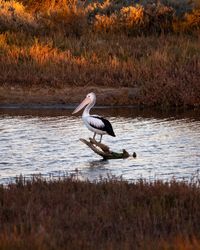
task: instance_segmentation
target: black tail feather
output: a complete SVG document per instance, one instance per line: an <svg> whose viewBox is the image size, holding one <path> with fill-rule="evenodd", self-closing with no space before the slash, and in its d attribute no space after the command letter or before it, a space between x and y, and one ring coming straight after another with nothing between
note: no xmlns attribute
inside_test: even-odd
<svg viewBox="0 0 200 250"><path fill-rule="evenodd" d="M101 118L105 125L105 131L110 135L114 137L116 137L116 136L113 130L111 123L107 120L103 118Z"/></svg>

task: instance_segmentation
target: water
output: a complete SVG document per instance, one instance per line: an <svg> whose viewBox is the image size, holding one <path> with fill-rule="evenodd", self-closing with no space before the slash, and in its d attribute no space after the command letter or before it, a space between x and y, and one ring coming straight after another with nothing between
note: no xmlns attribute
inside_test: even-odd
<svg viewBox="0 0 200 250"><path fill-rule="evenodd" d="M88 179L93 180L110 176L121 177L130 181L142 178L149 180L161 179L168 180L172 178L181 179L190 179L198 174L200 167L200 115L199 111L186 112L174 112L161 114L158 112L147 110L137 110L133 108L117 108L113 109L109 108L103 109L101 108L94 110L95 113L106 116L111 122L117 137L103 136L103 142L110 146L113 151L120 151L124 148L130 153L137 152L137 158L132 158L115 160L103 161L85 145L79 141L79 138L87 138L93 135L83 124L80 116L71 116L72 110L65 106L57 107L58 108L12 109L0 108L0 183L8 183L21 174L28 177L34 174L40 174L46 177L56 177L65 175L76 174L82 179Z"/></svg>

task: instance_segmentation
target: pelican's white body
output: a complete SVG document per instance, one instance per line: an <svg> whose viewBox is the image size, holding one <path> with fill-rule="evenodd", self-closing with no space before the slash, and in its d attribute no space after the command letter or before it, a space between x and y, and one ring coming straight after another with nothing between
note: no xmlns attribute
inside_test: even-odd
<svg viewBox="0 0 200 250"><path fill-rule="evenodd" d="M97 134L102 135L108 134L107 133L107 132L100 129L100 128L104 126L103 122L101 120L97 120L97 118L94 118L97 117L97 115L95 115L95 117L92 116L93 115L88 116L84 116L84 113L82 116L82 119L87 128L91 131ZM99 127L99 129L93 127L89 124L92 124L96 126L94 127Z"/></svg>
<svg viewBox="0 0 200 250"><path fill-rule="evenodd" d="M112 126L109 121L105 119L102 117L95 115L90 115L90 109L95 105L96 99L96 95L92 92L93 93L89 93L79 106L74 110L73 114L79 112L81 109L85 107L84 111L82 115L82 119L87 128L91 131L94 132L94 137L92 138L95 138L95 135L98 134L101 136L100 141L101 142L102 135L107 134L115 137L115 135Z"/></svg>

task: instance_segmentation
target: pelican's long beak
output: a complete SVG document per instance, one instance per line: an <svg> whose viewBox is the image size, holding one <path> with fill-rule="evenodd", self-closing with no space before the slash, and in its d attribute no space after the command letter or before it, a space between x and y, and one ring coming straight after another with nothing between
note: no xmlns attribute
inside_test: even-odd
<svg viewBox="0 0 200 250"><path fill-rule="evenodd" d="M82 109L88 104L89 104L91 100L90 99L89 97L86 97L76 109L74 110L72 114L74 114L78 112Z"/></svg>

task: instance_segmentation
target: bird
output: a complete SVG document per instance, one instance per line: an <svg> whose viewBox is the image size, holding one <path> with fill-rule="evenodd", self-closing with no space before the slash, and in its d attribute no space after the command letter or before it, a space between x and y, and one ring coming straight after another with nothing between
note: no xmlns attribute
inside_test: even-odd
<svg viewBox="0 0 200 250"><path fill-rule="evenodd" d="M90 111L93 106L95 105L96 101L96 96L94 92L90 92L92 93L87 94L86 98L82 101L78 107L74 110L72 114L74 114L78 112L84 108L85 106L85 108L82 115L82 119L87 128L94 133L93 139L95 139L96 135L96 134L100 135L100 139L99 143L101 143L102 137L103 135L107 134L114 137L116 136L113 130L113 128L110 122L106 119L100 116L96 115L90 115Z"/></svg>

